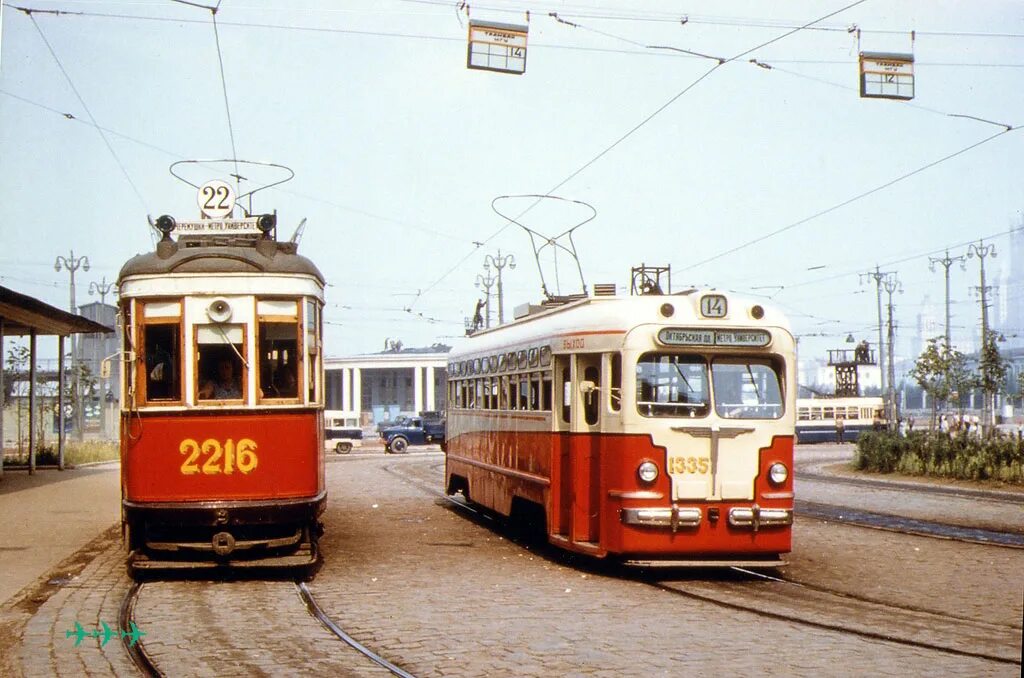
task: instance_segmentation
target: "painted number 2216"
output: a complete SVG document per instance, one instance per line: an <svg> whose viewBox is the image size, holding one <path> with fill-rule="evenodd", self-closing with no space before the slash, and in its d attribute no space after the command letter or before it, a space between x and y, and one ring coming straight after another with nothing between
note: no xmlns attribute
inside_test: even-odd
<svg viewBox="0 0 1024 678"><path fill-rule="evenodd" d="M179 468L183 475L203 474L208 475L223 474L232 475L236 470L244 475L251 472L258 466L258 458L256 454L256 444L252 439L244 438L236 442L229 438L223 445L217 439L207 439L200 443L193 439L182 440L179 446L180 453L189 455ZM206 457L200 466L201 457Z"/></svg>

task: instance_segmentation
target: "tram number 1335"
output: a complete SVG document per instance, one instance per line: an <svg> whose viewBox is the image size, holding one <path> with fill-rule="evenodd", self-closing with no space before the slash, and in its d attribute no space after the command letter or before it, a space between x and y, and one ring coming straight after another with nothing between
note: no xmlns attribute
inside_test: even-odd
<svg viewBox="0 0 1024 678"><path fill-rule="evenodd" d="M200 443L194 439L183 439L179 446L180 453L188 456L179 468L182 475L192 475L201 473L205 475L233 474L236 470L244 475L251 472L258 466L258 458L256 452L257 445L252 439L244 438L236 442L229 438L223 445L217 439L207 439ZM205 461L200 462L203 456Z"/></svg>
<svg viewBox="0 0 1024 678"><path fill-rule="evenodd" d="M671 474L690 474L703 475L708 473L709 469L709 459L705 457L686 457L672 456L668 458L668 472Z"/></svg>

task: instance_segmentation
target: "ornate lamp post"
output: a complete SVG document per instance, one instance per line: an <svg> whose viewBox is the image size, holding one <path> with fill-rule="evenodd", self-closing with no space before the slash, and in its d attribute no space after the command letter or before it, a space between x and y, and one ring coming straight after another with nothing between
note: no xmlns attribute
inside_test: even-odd
<svg viewBox="0 0 1024 678"><path fill-rule="evenodd" d="M76 257L71 249L68 257L57 255L54 267L56 272L60 272L62 267L67 269L70 275L69 311L73 314L77 315L75 279L75 271L80 268L84 271L88 271L90 267L88 256ZM84 415L80 387L77 344L76 334L72 333L71 337L72 345L72 379L75 409L76 437L80 442L83 438L83 431Z"/></svg>
<svg viewBox="0 0 1024 678"><path fill-rule="evenodd" d="M484 267L488 272L493 265L497 270L498 321L499 319L499 325L504 323L503 304L502 269L507 266L510 270L515 269L515 260L514 255L508 254L502 257L500 248L496 257L489 254L485 256Z"/></svg>

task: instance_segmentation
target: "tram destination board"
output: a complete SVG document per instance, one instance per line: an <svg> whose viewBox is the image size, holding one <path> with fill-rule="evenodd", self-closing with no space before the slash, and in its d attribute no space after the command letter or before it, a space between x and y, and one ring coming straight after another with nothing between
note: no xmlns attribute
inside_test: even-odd
<svg viewBox="0 0 1024 678"><path fill-rule="evenodd" d="M766 347L771 341L770 334L763 330L732 330L692 328L664 328L658 332L658 339L662 344L670 346L721 346L744 347Z"/></svg>
<svg viewBox="0 0 1024 678"><path fill-rule="evenodd" d="M248 217L241 219L206 219L195 221L177 221L175 231L181 233L197 233L230 235L241 234L257 234L261 232L258 227L258 217Z"/></svg>

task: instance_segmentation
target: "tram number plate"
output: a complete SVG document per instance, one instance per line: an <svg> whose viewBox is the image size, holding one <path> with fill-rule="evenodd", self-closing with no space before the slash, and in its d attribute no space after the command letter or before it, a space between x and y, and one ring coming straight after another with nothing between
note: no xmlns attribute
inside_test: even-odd
<svg viewBox="0 0 1024 678"><path fill-rule="evenodd" d="M229 438L223 445L217 439L206 439L201 443L194 439L183 439L179 446L180 453L188 456L181 465L180 472L184 475L193 475L198 474L211 475L222 474L229 475L237 471L243 474L251 473L258 466L258 458L256 452L257 444L252 439L244 438L236 442ZM205 459L200 466L201 457Z"/></svg>
<svg viewBox="0 0 1024 678"><path fill-rule="evenodd" d="M704 457L690 457L670 456L668 459L668 472L671 474L687 474L703 475L708 473L710 463L708 458Z"/></svg>

